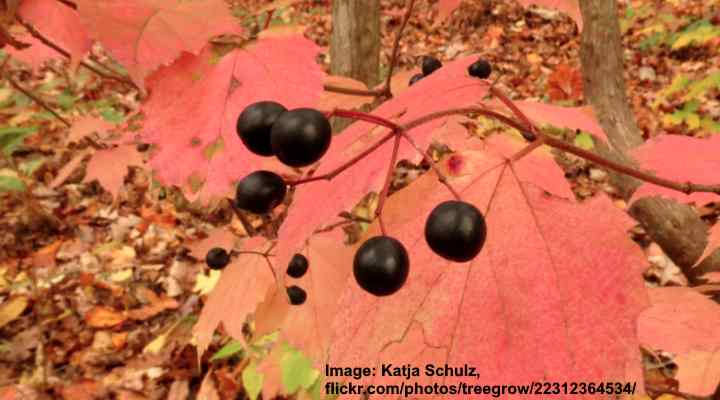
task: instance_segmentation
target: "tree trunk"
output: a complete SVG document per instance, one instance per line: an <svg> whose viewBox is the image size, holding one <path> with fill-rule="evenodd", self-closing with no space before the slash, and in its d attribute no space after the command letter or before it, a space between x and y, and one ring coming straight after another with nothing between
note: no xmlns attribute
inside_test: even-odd
<svg viewBox="0 0 720 400"><path fill-rule="evenodd" d="M582 34L581 53L585 97L593 107L600 124L607 135L612 148L602 143L598 143L598 153L607 158L630 165L636 165L627 155L629 151L643 143L641 132L637 126L627 98L624 77L623 50L617 12L617 0L580 0L580 7L584 24L584 29ZM639 221L649 235L665 252L687 274L700 258L707 243L707 226L692 208L667 199L653 198L638 201L633 204L630 211L634 218ZM616 174L611 174L611 180L625 199L629 198L640 183L636 179Z"/></svg>
<svg viewBox="0 0 720 400"><path fill-rule="evenodd" d="M379 0L334 0L332 12L333 27L331 36L330 51L331 64L330 69L332 74L346 76L363 82L371 88L379 83L380 51L380 7Z"/></svg>

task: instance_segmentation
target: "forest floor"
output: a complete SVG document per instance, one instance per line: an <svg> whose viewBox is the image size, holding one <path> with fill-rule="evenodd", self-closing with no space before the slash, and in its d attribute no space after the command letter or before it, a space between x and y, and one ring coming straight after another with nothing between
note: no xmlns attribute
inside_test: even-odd
<svg viewBox="0 0 720 400"><path fill-rule="evenodd" d="M132 167L115 197L96 182L85 182L86 161L58 179L61 169L73 160L81 161L92 145L91 140L71 145L67 139L70 130L28 97L21 96L4 80L0 89L0 126L7 127L33 120L38 133L25 138L20 150L0 161L0 167L24 167L35 180L27 192L0 194L0 400L58 398L78 400L97 398L138 399L186 398L187 393L196 393L204 378L211 375L220 398L233 398L244 391L239 381L241 359L209 360L230 339L219 333L199 365L189 329L203 306L204 294L213 285L202 259L193 258L192 243L221 227L241 236L267 222L260 219L239 220L226 201L204 209L185 201L178 191L155 184L149 171ZM422 55L433 55L445 62L464 54L478 53L494 66L493 76L513 98L534 99L564 105L584 105L579 59L580 40L576 26L568 17L553 11L523 8L513 2L489 1L487 6L464 4L443 23L437 23L436 10L421 1L400 45L399 70L408 76L417 71ZM681 37L693 35L693 23L720 24L720 9L708 2L637 0L629 7L622 1L620 12L628 93L637 119L646 139L665 133L705 137L720 126L720 37L699 37L694 45L671 48ZM25 67L20 84L51 99L68 117L93 108L110 122L134 113L138 107L136 92L115 82L85 75L71 86L66 82L68 65L54 62L35 72ZM276 12L273 23L306 25L306 35L327 50L330 31L330 12L324 1L304 1ZM587 198L602 190L610 191L605 172L582 160L567 159L564 166L578 198ZM382 1L383 63L388 61L395 32L402 19L405 1ZM682 276L666 261L648 263L647 285L683 285ZM683 98L687 90L679 83L685 76L689 82L701 81L714 74L715 79L691 101ZM702 216L712 225L720 212L716 203L698 207ZM638 226L631 235L653 255L659 254ZM671 386L673 373L671 361L660 375L647 377ZM475 128L479 135L497 128L480 119ZM259 2L237 1L235 6L246 5Z"/></svg>

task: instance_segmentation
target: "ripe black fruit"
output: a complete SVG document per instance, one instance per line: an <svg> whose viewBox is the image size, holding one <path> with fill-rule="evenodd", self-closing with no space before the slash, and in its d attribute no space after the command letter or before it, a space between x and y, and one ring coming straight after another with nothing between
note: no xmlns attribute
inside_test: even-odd
<svg viewBox="0 0 720 400"><path fill-rule="evenodd" d="M261 214L266 213L273 209L283 201L286 193L286 185L282 177L272 172L260 170L249 174L238 183L236 193L236 208L243 209L254 213Z"/></svg>
<svg viewBox="0 0 720 400"><path fill-rule="evenodd" d="M299 305L303 304L306 300L307 296L306 292L301 288L295 285L288 287L286 289L287 294L292 305Z"/></svg>
<svg viewBox="0 0 720 400"><path fill-rule="evenodd" d="M275 121L271 130L271 145L274 153L280 161L289 166L296 167L301 167L309 165L319 160L329 148L332 136L331 126L324 114L314 109L301 108L288 111L280 115Z"/></svg>
<svg viewBox="0 0 720 400"><path fill-rule="evenodd" d="M376 236L366 241L355 254L353 267L355 279L361 288L376 296L386 296L394 293L402 287L408 277L409 269L409 260L407 252L403 245L397 240L388 236Z"/></svg>
<svg viewBox="0 0 720 400"><path fill-rule="evenodd" d="M458 262L465 262L474 258L480 251L485 241L486 235L486 225L484 217L478 209L471 204L460 201L446 201L435 207L428 217L425 228L425 239L429 246L435 253L448 260Z"/></svg>
<svg viewBox="0 0 720 400"><path fill-rule="evenodd" d="M442 67L442 63L436 58L431 56L423 56L422 61L422 72L424 76L428 76L438 69Z"/></svg>
<svg viewBox="0 0 720 400"><path fill-rule="evenodd" d="M206 256L206 263L210 269L219 270L225 268L229 264L230 258L229 254L222 248L216 247L209 250Z"/></svg>
<svg viewBox="0 0 720 400"><path fill-rule="evenodd" d="M409 86L411 86L423 78L425 76L421 73L419 73L415 75L411 77L411 78L409 81Z"/></svg>
<svg viewBox="0 0 720 400"><path fill-rule="evenodd" d="M309 266L307 258L301 254L295 254L289 263L286 273L290 276L297 279L302 277L306 272Z"/></svg>
<svg viewBox="0 0 720 400"><path fill-rule="evenodd" d="M276 119L287 109L279 103L271 101L262 101L248 105L239 116L236 125L236 131L241 140L250 151L258 155L265 156L273 156L270 138L271 129Z"/></svg>
<svg viewBox="0 0 720 400"><path fill-rule="evenodd" d="M489 62L483 59L479 59L468 67L468 72L470 76L476 77L481 79L485 79L489 77L492 71L491 66Z"/></svg>

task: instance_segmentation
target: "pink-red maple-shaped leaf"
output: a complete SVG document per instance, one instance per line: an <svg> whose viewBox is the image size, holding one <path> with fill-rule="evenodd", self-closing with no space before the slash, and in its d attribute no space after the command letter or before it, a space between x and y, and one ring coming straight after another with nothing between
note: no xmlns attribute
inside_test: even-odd
<svg viewBox="0 0 720 400"><path fill-rule="evenodd" d="M77 11L57 1L35 0L22 0L17 14L25 21L32 25L45 36L49 38L56 44L69 53L73 62L78 62L90 48L92 43L87 31L81 22ZM52 53L46 53L55 58L62 58L60 54L51 49ZM46 46L43 44L35 44L32 46Z"/></svg>
<svg viewBox="0 0 720 400"><path fill-rule="evenodd" d="M333 336L328 358L320 361L333 366L364 366L380 368L381 364L475 366L483 384L519 384L533 381L636 381L641 378L635 321L647 301L641 274L644 263L641 250L626 235L634 222L607 198L599 197L580 204L571 199L555 197L531 182L535 179L519 168L525 159L512 166L503 162L505 151L492 151L496 144L513 147L507 138L500 137L497 142L481 151L462 151L442 166L456 171L450 180L466 201L473 203L485 214L488 228L487 239L482 251L473 261L466 263L449 263L429 250L423 236L425 219L434 206L451 197L430 173L388 199L383 215L388 234L403 242L410 255L410 275L404 287L392 296L379 298L366 293L352 282L340 296L339 312L333 323ZM430 377L422 374L412 379L422 384L466 382L473 385L478 382L476 377ZM403 379L377 375L353 383L400 383ZM348 258L342 267L351 269L352 259ZM367 236L379 234L375 224ZM555 165L548 156L545 169Z"/></svg>
<svg viewBox="0 0 720 400"><path fill-rule="evenodd" d="M142 154L138 152L135 145L131 144L123 144L112 148L99 150L94 153L87 166L87 171L83 182L89 182L95 179L108 191L115 197L123 183L129 166L139 166L143 165L143 158Z"/></svg>
<svg viewBox="0 0 720 400"><path fill-rule="evenodd" d="M263 39L248 48L235 50L218 60L207 47L199 56L186 53L170 67L163 68L148 78L148 87L153 93L142 109L146 117L141 134L147 142L157 144L160 148L150 162L164 184L186 187L194 178L204 183L199 191L187 194L190 199L206 200L213 196L225 196L230 192L233 183L255 170L263 168L280 169L277 161L255 155L247 150L236 133L236 120L246 106L254 102L265 100L277 101L289 109L300 107L312 107L319 101L322 91L324 74L315 61L319 48L309 40L299 36Z"/></svg>
<svg viewBox="0 0 720 400"><path fill-rule="evenodd" d="M44 62L53 59L61 58L62 56L54 50L47 46L37 39L28 34L24 35L20 35L15 38L24 43L30 46L21 50L7 45L3 50L9 53L12 57L20 60L34 69L41 67Z"/></svg>
<svg viewBox="0 0 720 400"><path fill-rule="evenodd" d="M707 139L703 139L674 135L662 135L647 142L637 149L633 154L642 169L655 173L659 177L668 179L681 183L690 182L700 184L716 185L720 184L720 177L717 172L720 168L720 159L717 155L720 151L720 136L715 135ZM699 192L688 195L678 191L662 187L650 183L646 183L633 194L633 199L656 195L672 198L682 202L695 202L701 205L706 203L720 200L720 196L716 194Z"/></svg>
<svg viewBox="0 0 720 400"><path fill-rule="evenodd" d="M204 47L210 37L225 33L236 33L239 29L238 23L231 15L227 3L221 0L198 0L189 2L176 0L130 0L126 1L106 0L76 0L81 18L93 38L97 39L119 62L125 66L133 80L141 87L145 87L145 77L161 66L170 64L184 52L196 54Z"/></svg>
<svg viewBox="0 0 720 400"><path fill-rule="evenodd" d="M310 260L308 270L304 276L299 279L294 279L284 274L286 269L279 265L277 269L283 276L284 284L273 289L266 300L258 307L256 315L256 335L260 336L271 332L279 328L283 337L294 347L298 348L308 357L318 360L323 359L330 341L331 330L328 322L332 320L337 312L338 295L345 287L351 270L342 264L351 256L349 247L343 245L341 232L336 230L334 234L325 234L321 236L314 236L302 253ZM307 299L303 305L290 305L284 287L297 285L307 292Z"/></svg>
<svg viewBox="0 0 720 400"><path fill-rule="evenodd" d="M583 22L578 0L518 0L519 3L524 6L537 5L557 10L563 12L572 18L577 23L579 31L582 31L583 27Z"/></svg>
<svg viewBox="0 0 720 400"><path fill-rule="evenodd" d="M285 265L291 255L299 250L303 243L320 224L329 222L342 211L348 210L358 202L362 196L369 192L380 188L386 173L392 149L392 141L388 141L376 151L356 164L353 168L340 175L330 182L320 181L298 187L287 218L279 231L278 262ZM475 61L477 57L471 56L449 63L374 110L372 114L394 120L398 123L404 123L436 111L476 104L487 92L487 86L467 74L467 66ZM359 153L385 134L387 129L373 129L374 125L364 122L356 122L335 138L316 175L328 172ZM439 118L416 128L409 132L420 147L425 148L431 141L433 131L442 125L447 118ZM416 149L404 141L399 148L399 157L416 158Z"/></svg>
<svg viewBox="0 0 720 400"><path fill-rule="evenodd" d="M690 288L680 287L649 288L649 295L652 306L640 315L638 322L638 333L641 344L651 348L670 352L676 355L675 361L679 366L677 379L680 383L680 391L700 396L712 395L720 379L720 336L717 331L720 326L720 305Z"/></svg>
<svg viewBox="0 0 720 400"><path fill-rule="evenodd" d="M233 259L225 268L217 284L206 301L202 312L193 330L199 353L202 354L207 348L218 325L222 323L225 331L238 340L244 341L243 326L249 313L254 312L257 306L266 296L270 287L276 283L275 275L266 258L259 254L250 254L244 253ZM260 238L255 238L245 242L242 251L253 251L263 253L268 247L268 243Z"/></svg>

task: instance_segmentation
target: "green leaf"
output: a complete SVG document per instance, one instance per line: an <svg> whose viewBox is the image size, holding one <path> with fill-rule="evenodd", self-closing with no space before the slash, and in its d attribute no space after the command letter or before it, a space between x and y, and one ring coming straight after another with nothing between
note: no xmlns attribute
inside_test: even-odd
<svg viewBox="0 0 720 400"><path fill-rule="evenodd" d="M124 115L111 107L107 107L99 110L100 116L107 121L113 123L119 123L124 121Z"/></svg>
<svg viewBox="0 0 720 400"><path fill-rule="evenodd" d="M22 192L26 190L26 187L23 181L17 177L17 175L13 176L9 175L0 175L0 192Z"/></svg>
<svg viewBox="0 0 720 400"><path fill-rule="evenodd" d="M589 133L582 132L575 136L574 143L575 145L586 150L591 150L594 146L594 142L592 137Z"/></svg>
<svg viewBox="0 0 720 400"><path fill-rule="evenodd" d="M312 362L300 352L286 345L285 352L281 358L282 382L286 393L291 394L296 392L300 389L309 389L317 380L320 374L318 370L315 370L312 366Z"/></svg>
<svg viewBox="0 0 720 400"><path fill-rule="evenodd" d="M226 359L238 354L239 353L243 352L243 347L241 343L237 340L233 340L225 345L212 356L209 361L212 362L219 360Z"/></svg>
<svg viewBox="0 0 720 400"><path fill-rule="evenodd" d="M25 138L37 132L38 128L36 127L0 127L0 148L5 155L9 156L22 145Z"/></svg>
<svg viewBox="0 0 720 400"><path fill-rule="evenodd" d="M262 389L264 379L264 375L258 372L255 363L251 362L242 372L242 379L243 385L248 396L252 400L256 400Z"/></svg>
<svg viewBox="0 0 720 400"><path fill-rule="evenodd" d="M700 96L703 95L713 88L720 87L720 72L716 72L701 80L693 83L689 85L688 93L682 98L683 101L687 101L695 99Z"/></svg>
<svg viewBox="0 0 720 400"><path fill-rule="evenodd" d="M690 25L677 35L672 45L672 49L677 49L694 44L702 45L716 37L720 36L720 27L716 27L707 20L700 20Z"/></svg>

